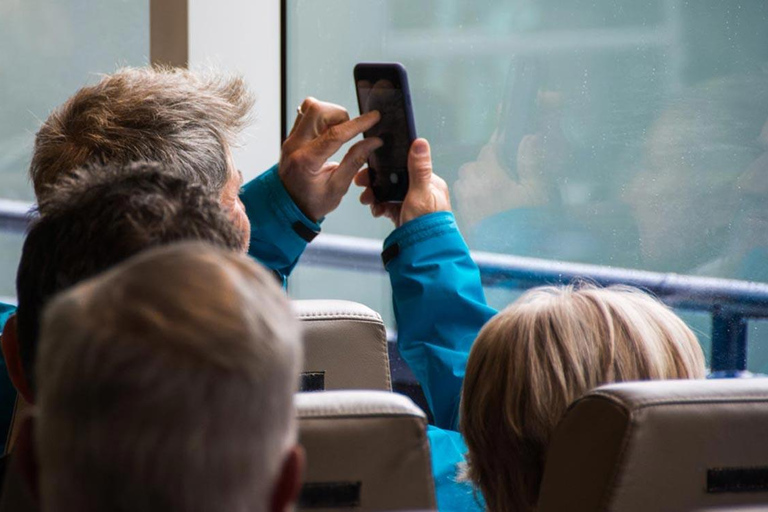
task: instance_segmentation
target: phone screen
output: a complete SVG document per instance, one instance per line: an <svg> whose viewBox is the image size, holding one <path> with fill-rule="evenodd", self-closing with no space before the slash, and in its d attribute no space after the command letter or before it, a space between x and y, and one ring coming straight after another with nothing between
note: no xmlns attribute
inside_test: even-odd
<svg viewBox="0 0 768 512"><path fill-rule="evenodd" d="M414 135L409 127L409 106L408 95L397 76L391 73L389 78L377 78L373 76L356 79L356 87L361 114L377 109L381 115L380 123L364 133L365 137L380 137L384 144L369 157L369 165L372 189L378 201L402 201L407 193L408 183L407 163L409 151ZM369 75L376 75L373 69Z"/></svg>
<svg viewBox="0 0 768 512"><path fill-rule="evenodd" d="M535 122L537 115L537 95L542 83L542 72L540 64L536 59L526 56L513 59L509 72L506 87L506 93L502 108L499 130L499 144L497 149L500 162L514 179L518 179L517 163L519 146L525 135L535 133Z"/></svg>

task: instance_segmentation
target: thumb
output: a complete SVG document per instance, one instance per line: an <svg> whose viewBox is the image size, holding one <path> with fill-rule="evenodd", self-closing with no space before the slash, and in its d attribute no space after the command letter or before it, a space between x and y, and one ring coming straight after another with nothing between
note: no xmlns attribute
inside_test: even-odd
<svg viewBox="0 0 768 512"><path fill-rule="evenodd" d="M432 174L432 164L430 147L427 139L419 138L412 143L408 157L409 188L422 189L430 185Z"/></svg>

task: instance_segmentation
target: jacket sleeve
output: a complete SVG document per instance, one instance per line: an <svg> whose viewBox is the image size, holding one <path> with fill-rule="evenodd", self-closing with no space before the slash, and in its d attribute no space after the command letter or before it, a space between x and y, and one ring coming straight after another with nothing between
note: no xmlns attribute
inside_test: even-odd
<svg viewBox="0 0 768 512"><path fill-rule="evenodd" d="M321 231L320 223L314 222L304 215L291 198L280 179L276 165L269 170L248 183L241 189L240 196L251 224L249 255L277 273L284 281L296 265L307 244Z"/></svg>
<svg viewBox="0 0 768 512"><path fill-rule="evenodd" d="M471 346L480 329L497 311L487 306L478 270L450 212L438 212L415 219L398 228L385 240L383 257L392 284L394 308L398 329L398 343L401 354L421 384L434 416L436 427L458 430L458 407L466 364Z"/></svg>

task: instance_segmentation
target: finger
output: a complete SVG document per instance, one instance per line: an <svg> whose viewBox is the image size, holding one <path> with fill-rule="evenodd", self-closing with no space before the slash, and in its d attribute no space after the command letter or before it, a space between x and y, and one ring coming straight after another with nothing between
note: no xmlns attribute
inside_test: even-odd
<svg viewBox="0 0 768 512"><path fill-rule="evenodd" d="M325 132L329 127L349 121L349 115L346 109L338 105L320 101L311 97L307 97L304 101L301 106L302 115L297 118L297 124L291 135L295 135L297 140L307 142L315 138Z"/></svg>
<svg viewBox="0 0 768 512"><path fill-rule="evenodd" d="M355 176L367 161L371 153L383 145L383 141L376 137L370 137L363 140L353 145L344 157L331 178L332 186L339 190L346 192Z"/></svg>
<svg viewBox="0 0 768 512"><path fill-rule="evenodd" d="M375 200L375 196L371 188L367 188L360 194L360 200L361 204L365 205L369 205L374 204Z"/></svg>
<svg viewBox="0 0 768 512"><path fill-rule="evenodd" d="M401 204L389 203L384 205L384 215L397 225L400 217L401 208Z"/></svg>
<svg viewBox="0 0 768 512"><path fill-rule="evenodd" d="M424 139L420 138L415 140L411 146L408 157L409 187L416 189L424 189L429 186L432 175L432 165L430 147L428 142Z"/></svg>
<svg viewBox="0 0 768 512"><path fill-rule="evenodd" d="M372 128L380 119L380 115L377 110L368 113L346 122L332 126L312 141L309 145L308 150L312 158L318 161L324 161L338 151L342 145L349 141L358 135Z"/></svg>
<svg viewBox="0 0 768 512"><path fill-rule="evenodd" d="M357 173L354 179L354 183L358 186L363 187L370 187L370 171L368 168L364 168Z"/></svg>
<svg viewBox="0 0 768 512"><path fill-rule="evenodd" d="M293 136L296 131L298 126L300 122L303 117L303 112L298 112L295 120L290 132L288 136L289 138Z"/></svg>
<svg viewBox="0 0 768 512"><path fill-rule="evenodd" d="M522 138L518 148L517 163L518 174L521 181L535 180L539 177L535 176L540 169L540 164L543 158L543 150L541 142L541 137L537 135L527 135Z"/></svg>

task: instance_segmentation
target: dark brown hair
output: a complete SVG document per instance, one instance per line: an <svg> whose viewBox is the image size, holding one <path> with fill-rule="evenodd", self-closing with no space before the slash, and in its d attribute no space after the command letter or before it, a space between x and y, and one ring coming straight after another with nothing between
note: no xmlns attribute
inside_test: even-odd
<svg viewBox="0 0 768 512"><path fill-rule="evenodd" d="M111 164L85 167L71 172L57 184L56 194L45 196L39 206L46 212L32 224L23 246L16 282L18 302L17 318L20 354L28 379L32 381L32 372L38 337L40 318L44 306L53 295L85 279L95 275L148 248L185 240L196 240L240 252L242 248L241 236L214 195L199 185L191 184L184 178L158 164L143 163L123 166Z"/></svg>

